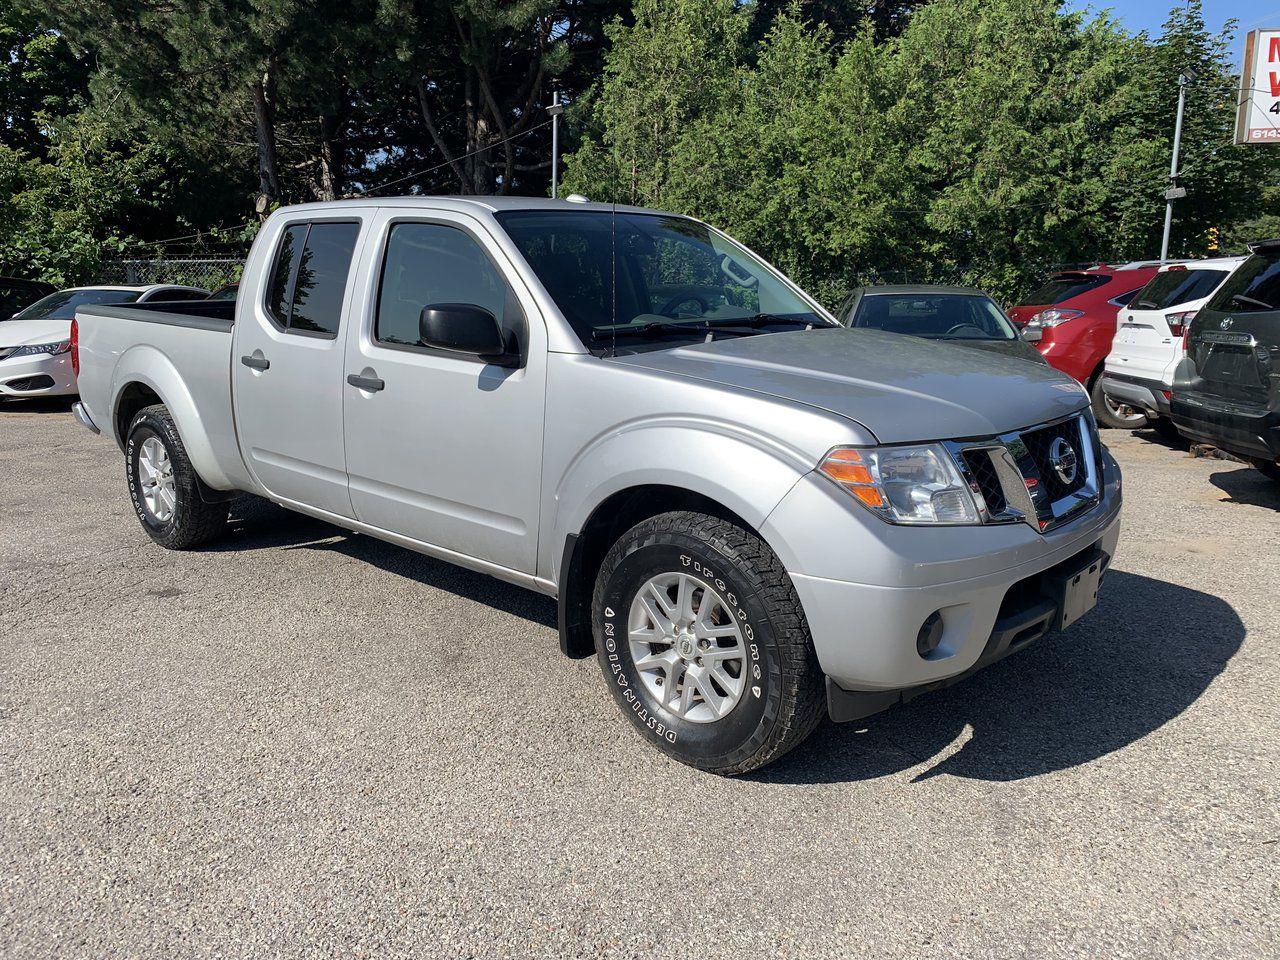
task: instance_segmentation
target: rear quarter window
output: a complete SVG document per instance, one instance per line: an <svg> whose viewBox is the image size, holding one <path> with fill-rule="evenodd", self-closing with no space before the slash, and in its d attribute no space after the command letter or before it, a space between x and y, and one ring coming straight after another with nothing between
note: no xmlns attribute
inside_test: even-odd
<svg viewBox="0 0 1280 960"><path fill-rule="evenodd" d="M1023 299L1025 303L1035 305L1047 304L1051 305L1060 303L1107 284L1110 280L1110 276L1091 274L1063 274L1054 277Z"/></svg>
<svg viewBox="0 0 1280 960"><path fill-rule="evenodd" d="M1221 287L1207 306L1211 310L1218 312L1259 312L1280 310L1280 259L1273 260L1256 255L1239 267L1231 277Z"/></svg>
<svg viewBox="0 0 1280 960"><path fill-rule="evenodd" d="M1134 297L1130 305L1134 310L1163 310L1209 296L1227 274L1226 270L1194 269L1190 270L1170 270L1157 273Z"/></svg>

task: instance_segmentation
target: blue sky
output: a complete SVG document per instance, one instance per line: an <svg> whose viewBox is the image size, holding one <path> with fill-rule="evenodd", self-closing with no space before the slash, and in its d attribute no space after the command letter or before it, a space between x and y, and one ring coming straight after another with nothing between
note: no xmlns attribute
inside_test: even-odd
<svg viewBox="0 0 1280 960"><path fill-rule="evenodd" d="M1237 20L1242 31L1258 27L1280 26L1280 0L1204 0L1203 7L1207 26L1216 32L1229 19ZM1067 6L1076 9L1091 8L1095 10L1110 8L1126 28L1134 32L1145 29L1154 33L1158 31L1169 10L1177 4L1176 0L1086 0L1069 0Z"/></svg>

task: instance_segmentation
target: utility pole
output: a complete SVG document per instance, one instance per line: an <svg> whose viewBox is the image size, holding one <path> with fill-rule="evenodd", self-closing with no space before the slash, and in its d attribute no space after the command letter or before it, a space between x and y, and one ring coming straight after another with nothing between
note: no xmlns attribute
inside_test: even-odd
<svg viewBox="0 0 1280 960"><path fill-rule="evenodd" d="M553 97L551 106L547 108L552 120L551 193L551 199L557 198L558 184L558 138L560 116L564 113L564 107L560 102L558 90L553 92Z"/></svg>
<svg viewBox="0 0 1280 960"><path fill-rule="evenodd" d="M1185 188L1178 187L1180 143L1185 104L1186 86L1194 77L1194 73L1186 69L1178 78L1179 92L1173 141L1170 173L1169 177L1170 185L1165 192L1166 208L1160 259L1162 263L1167 262L1173 211L1174 200L1183 198L1186 194Z"/></svg>

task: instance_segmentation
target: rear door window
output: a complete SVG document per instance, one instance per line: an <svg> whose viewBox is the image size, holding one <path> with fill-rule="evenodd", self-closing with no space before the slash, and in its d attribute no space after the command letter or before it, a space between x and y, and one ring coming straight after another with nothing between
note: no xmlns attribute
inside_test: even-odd
<svg viewBox="0 0 1280 960"><path fill-rule="evenodd" d="M1132 310L1163 310L1209 296L1217 286L1228 275L1225 270L1196 269L1192 270L1172 270L1159 272L1141 289L1131 302Z"/></svg>
<svg viewBox="0 0 1280 960"><path fill-rule="evenodd" d="M290 224L282 234L267 294L267 311L275 322L287 332L331 338L336 336L339 329L348 276L360 227L358 222L325 222Z"/></svg>

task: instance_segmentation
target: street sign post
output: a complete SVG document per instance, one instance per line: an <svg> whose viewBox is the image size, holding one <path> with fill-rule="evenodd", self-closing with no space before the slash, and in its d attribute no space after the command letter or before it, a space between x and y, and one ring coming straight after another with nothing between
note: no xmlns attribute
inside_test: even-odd
<svg viewBox="0 0 1280 960"><path fill-rule="evenodd" d="M1242 65L1235 133L1235 144L1280 144L1280 27L1253 30L1246 35L1244 59Z"/></svg>

